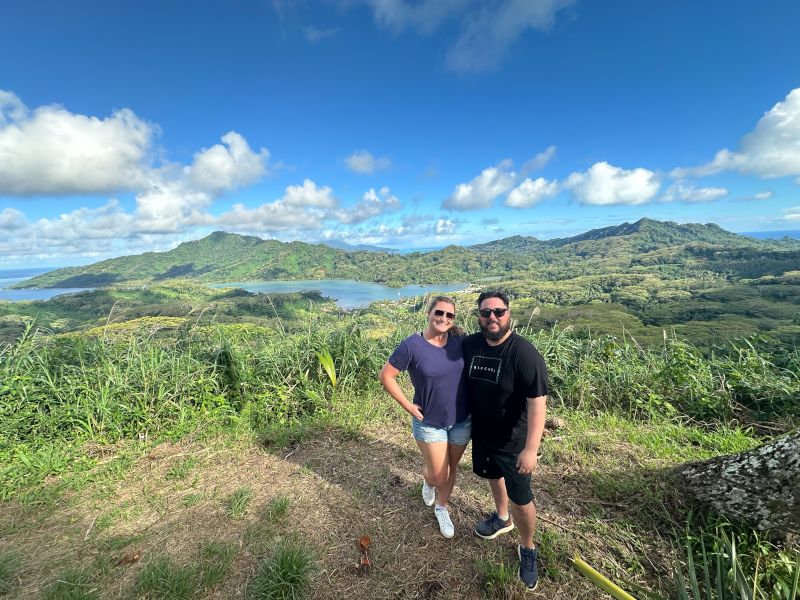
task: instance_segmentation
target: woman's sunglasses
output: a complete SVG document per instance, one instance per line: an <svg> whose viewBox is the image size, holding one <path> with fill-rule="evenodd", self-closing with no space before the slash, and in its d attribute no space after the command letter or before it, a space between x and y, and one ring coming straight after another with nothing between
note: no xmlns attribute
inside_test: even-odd
<svg viewBox="0 0 800 600"><path fill-rule="evenodd" d="M481 317L488 318L492 313L497 318L503 317L508 310L508 308L495 308L491 309L487 308L485 309L481 309L478 311Z"/></svg>
<svg viewBox="0 0 800 600"><path fill-rule="evenodd" d="M455 313L447 312L443 310L439 309L434 309L433 312L434 316L438 317L442 317L443 316L452 321L455 317Z"/></svg>

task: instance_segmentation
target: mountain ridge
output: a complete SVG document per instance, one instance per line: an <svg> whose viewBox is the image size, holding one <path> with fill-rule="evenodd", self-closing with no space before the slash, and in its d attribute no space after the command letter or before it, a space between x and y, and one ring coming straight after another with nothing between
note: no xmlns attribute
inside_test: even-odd
<svg viewBox="0 0 800 600"><path fill-rule="evenodd" d="M681 224L644 218L635 222L594 229L572 237L545 240L519 235L470 246L451 245L433 252L402 255L388 252L342 250L325 245L297 241L287 242L218 231L197 240L187 241L166 252L152 252L109 259L87 266L58 269L23 282L17 287L98 287L132 281L159 281L178 278L188 278L210 283L283 279L352 279L391 284L463 281L473 275L508 275L538 266L537 273L546 278L544 269L563 264L587 270L614 267L622 271L643 264L642 255L657 253L659 262L677 262L701 255L705 261L708 248L723 252L735 249L753 254L769 251L800 250L800 241L780 240L758 240L729 232L715 224Z"/></svg>

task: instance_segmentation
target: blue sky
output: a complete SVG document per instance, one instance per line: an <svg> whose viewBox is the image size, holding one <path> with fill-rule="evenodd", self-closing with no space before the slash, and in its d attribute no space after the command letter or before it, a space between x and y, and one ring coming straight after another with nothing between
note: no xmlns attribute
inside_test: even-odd
<svg viewBox="0 0 800 600"><path fill-rule="evenodd" d="M800 229L800 56L796 42L800 3L792 0L757 3L748 1L430 0L255 0L176 2L32 1L4 6L0 42L0 267L82 264L113 256L166 249L216 230L307 242L330 240L398 248L468 244L519 234L551 239L644 217L688 222L715 222L734 232Z"/></svg>

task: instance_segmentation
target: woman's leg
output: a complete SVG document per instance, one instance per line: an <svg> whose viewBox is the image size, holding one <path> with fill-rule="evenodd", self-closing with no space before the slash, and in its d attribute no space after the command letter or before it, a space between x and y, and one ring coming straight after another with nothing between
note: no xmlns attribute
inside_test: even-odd
<svg viewBox="0 0 800 600"><path fill-rule="evenodd" d="M424 442L416 440L424 461L423 476L428 484L438 489L446 484L449 476L448 467L448 442Z"/></svg>
<svg viewBox="0 0 800 600"><path fill-rule="evenodd" d="M447 506L448 501L453 489L456 477L457 470L457 466L466 448L466 445L447 444L448 477L444 485L437 487L438 496L437 503L441 506Z"/></svg>

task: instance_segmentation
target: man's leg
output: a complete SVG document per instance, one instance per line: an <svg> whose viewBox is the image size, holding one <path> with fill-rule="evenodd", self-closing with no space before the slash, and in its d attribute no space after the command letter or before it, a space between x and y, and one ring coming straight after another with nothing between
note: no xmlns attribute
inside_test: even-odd
<svg viewBox="0 0 800 600"><path fill-rule="evenodd" d="M490 479L489 482L491 490L495 503L497 515L507 521L509 513L509 501L506 489L504 477L499 479Z"/></svg>
<svg viewBox="0 0 800 600"><path fill-rule="evenodd" d="M535 504L531 501L524 505L510 504L514 522L519 532L521 546L528 548L533 548L533 537L536 525L536 511Z"/></svg>

